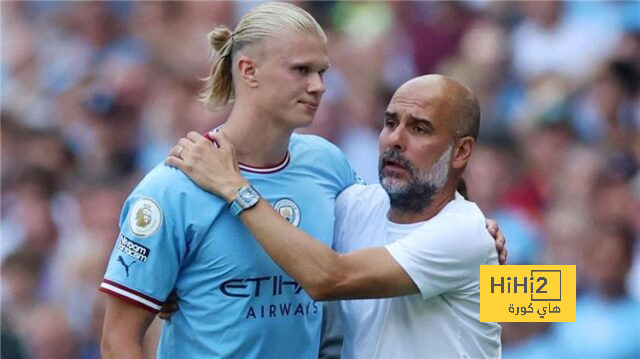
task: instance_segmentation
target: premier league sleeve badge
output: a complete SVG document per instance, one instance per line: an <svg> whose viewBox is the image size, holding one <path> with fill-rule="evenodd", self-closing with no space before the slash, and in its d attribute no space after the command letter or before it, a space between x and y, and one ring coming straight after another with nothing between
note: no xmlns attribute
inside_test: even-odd
<svg viewBox="0 0 640 359"><path fill-rule="evenodd" d="M128 219L128 223L131 230L135 235L144 238L153 235L159 228L163 220L163 213L158 204L152 198L144 197L135 202L129 213Z"/></svg>

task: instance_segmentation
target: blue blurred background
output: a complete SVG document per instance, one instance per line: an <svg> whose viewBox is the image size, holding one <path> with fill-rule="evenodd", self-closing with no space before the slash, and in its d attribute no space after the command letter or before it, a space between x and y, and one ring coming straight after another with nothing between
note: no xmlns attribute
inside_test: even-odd
<svg viewBox="0 0 640 359"><path fill-rule="evenodd" d="M446 2L298 2L321 23L328 36L332 67L326 75L327 90L313 126L302 131L320 135L340 146L368 183L377 183L377 138L387 100L400 84L416 75L436 72L452 76L472 89L480 99L483 117L480 142L465 173L470 195L489 217L497 219L508 240L509 264L576 264L578 276L577 322L571 323L503 323L504 358L640 358L640 172L640 2L504 2L482 1ZM223 122L229 109L209 113L196 99L208 70L207 32L220 23L232 26L256 2L1 2L1 15L1 231L2 358L98 358L105 298L96 291L118 231L118 219L123 200L145 173L163 159L172 145L190 130L204 132ZM149 353L153 353L154 331L149 337Z"/></svg>

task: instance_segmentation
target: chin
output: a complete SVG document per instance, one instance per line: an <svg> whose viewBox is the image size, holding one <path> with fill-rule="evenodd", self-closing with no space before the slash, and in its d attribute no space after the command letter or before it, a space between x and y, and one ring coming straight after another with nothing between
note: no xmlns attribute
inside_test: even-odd
<svg viewBox="0 0 640 359"><path fill-rule="evenodd" d="M295 117L290 117L286 122L288 125L294 129L308 127L312 125L314 119L314 115L302 114L304 115L299 115Z"/></svg>
<svg viewBox="0 0 640 359"><path fill-rule="evenodd" d="M381 173L381 182L384 181L392 185L405 185L409 183L409 179L402 173L387 170L383 169Z"/></svg>
<svg viewBox="0 0 640 359"><path fill-rule="evenodd" d="M307 120L301 121L300 122L298 127L301 128L308 127L312 125L313 121L314 118L312 117Z"/></svg>
<svg viewBox="0 0 640 359"><path fill-rule="evenodd" d="M385 190L390 193L401 192L402 192L407 185L407 181L391 176L384 176L380 182L380 183Z"/></svg>

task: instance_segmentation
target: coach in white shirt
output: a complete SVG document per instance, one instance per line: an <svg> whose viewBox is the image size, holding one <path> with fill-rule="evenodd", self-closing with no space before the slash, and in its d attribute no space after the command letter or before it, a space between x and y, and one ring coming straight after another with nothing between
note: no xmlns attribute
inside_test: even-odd
<svg viewBox="0 0 640 359"><path fill-rule="evenodd" d="M340 303L344 335L342 358L455 358L459 357L482 358L494 358L500 356L500 326L495 323L480 323L479 318L479 264L497 264L497 254L491 237L485 229L485 220L478 207L458 194L438 214L426 221L403 224L394 222L385 217L390 209L388 196L380 186L374 185L369 186L355 185L344 191L338 199L336 214L336 232L334 246L338 252L347 253L374 246L383 246L405 271L419 289L419 294L383 299L345 300Z"/></svg>
<svg viewBox="0 0 640 359"><path fill-rule="evenodd" d="M316 300L348 299L341 303L344 331L343 358L439 358L472 357L495 358L501 355L500 326L496 323L482 323L479 319L479 265L499 263L493 239L485 229L485 218L477 206L456 192L456 188L473 150L479 131L480 112L478 102L470 90L450 78L438 75L427 75L410 80L396 91L385 112L384 125L380 135L380 185L355 185L345 190L337 199L336 215L335 252L289 224L263 200L243 212L240 218L270 256ZM236 200L237 190L249 183L238 173L232 146L224 137L216 136L220 149L202 143L196 144L202 161L181 168L204 188L230 201Z"/></svg>

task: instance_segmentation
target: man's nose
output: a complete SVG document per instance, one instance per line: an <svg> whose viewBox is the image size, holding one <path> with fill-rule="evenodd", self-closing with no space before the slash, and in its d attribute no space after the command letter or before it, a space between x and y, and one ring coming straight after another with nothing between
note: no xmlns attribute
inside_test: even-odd
<svg viewBox="0 0 640 359"><path fill-rule="evenodd" d="M323 78L319 73L316 73L312 75L311 74L309 82L308 91L311 93L317 93L321 95L325 92L326 89Z"/></svg>
<svg viewBox="0 0 640 359"><path fill-rule="evenodd" d="M388 136L387 141L387 149L392 149L402 151L406 150L406 145L405 130L404 125L399 125L394 128Z"/></svg>

